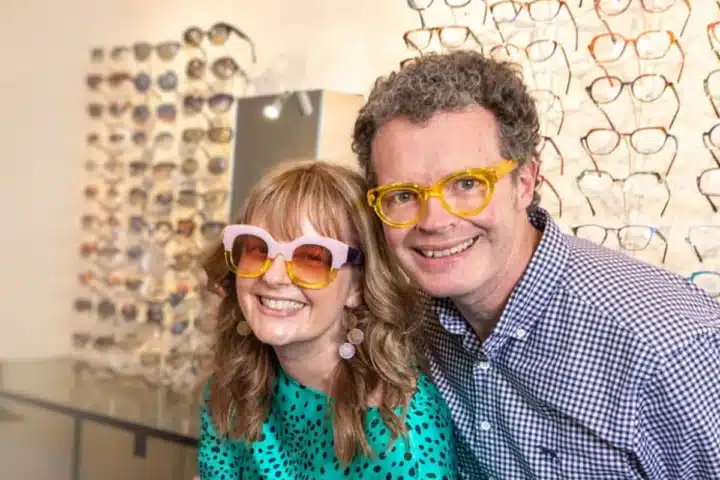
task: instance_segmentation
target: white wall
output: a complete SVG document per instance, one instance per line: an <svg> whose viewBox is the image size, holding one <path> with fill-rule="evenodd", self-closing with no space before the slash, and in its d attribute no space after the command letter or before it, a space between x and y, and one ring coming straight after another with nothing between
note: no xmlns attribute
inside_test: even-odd
<svg viewBox="0 0 720 480"><path fill-rule="evenodd" d="M107 46L180 38L182 31L191 24L206 28L220 19L235 24L256 39L260 69L284 56L290 60L291 72L259 87L260 91L275 91L285 88L325 88L349 92L366 92L377 74L387 72L407 55L401 37L404 31L418 26L418 16L401 0L366 0L359 2L331 0L300 2L285 0L102 0L26 0L20 1L0 0L0 90L4 94L0 103L0 144L4 155L0 180L0 204L4 206L0 249L0 358L36 357L67 352L72 299L76 290L78 219L82 200L84 139L89 127L84 108L87 98L83 78L89 68L88 50L94 45ZM683 107L673 132L680 137L681 152L675 168L678 185L688 193L688 200L677 203L660 223L668 227L682 213L690 212L695 223L707 220L709 209L703 198L692 194L692 177L713 163L700 144L700 133L716 123L702 92L702 79L717 62L704 39L704 25L720 15L713 2L697 2L687 33L681 39L689 57L681 87ZM582 29L579 53L569 51L575 75L571 93L566 99L566 127L558 141L568 163L564 178L549 174L563 195L568 213L562 224L593 222L575 190L573 176L580 170L591 167L577 140L590 127L605 124L587 101L583 87L601 72L589 61L586 46L592 33L601 28L586 0L584 12L574 11ZM673 239L674 269L687 271L689 254L680 229L675 228L680 240ZM435 0L427 22L437 25L450 17L441 0ZM481 12L479 0L472 1L461 20L477 24ZM673 190L673 200L680 198Z"/></svg>

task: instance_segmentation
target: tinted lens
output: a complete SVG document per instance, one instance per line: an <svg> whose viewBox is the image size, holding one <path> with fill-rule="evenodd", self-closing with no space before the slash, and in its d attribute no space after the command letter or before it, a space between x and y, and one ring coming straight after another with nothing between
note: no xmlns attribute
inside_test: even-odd
<svg viewBox="0 0 720 480"><path fill-rule="evenodd" d="M197 171L199 167L198 161L195 158L189 157L182 161L180 169L183 175L188 175L186 176L194 175Z"/></svg>
<svg viewBox="0 0 720 480"><path fill-rule="evenodd" d="M173 90L177 87L178 81L177 74L173 71L167 71L158 77L158 85L161 89L165 91L169 91Z"/></svg>
<svg viewBox="0 0 720 480"><path fill-rule="evenodd" d="M103 112L104 108L102 104L96 103L90 103L92 104L88 104L87 109L89 116L96 118L101 116Z"/></svg>
<svg viewBox="0 0 720 480"><path fill-rule="evenodd" d="M235 98L231 95L227 94L217 94L208 99L208 105L212 112L217 113L223 113L228 111L231 107Z"/></svg>
<svg viewBox="0 0 720 480"><path fill-rule="evenodd" d="M141 62L148 59L152 51L152 47L149 43L143 42L141 43L137 43L133 45L133 49L134 55L136 60Z"/></svg>
<svg viewBox="0 0 720 480"><path fill-rule="evenodd" d="M239 70L239 66L232 58L228 57L220 58L213 62L212 68L212 72L218 77L222 79L226 79L231 77L236 74Z"/></svg>
<svg viewBox="0 0 720 480"><path fill-rule="evenodd" d="M332 264L332 253L326 248L321 246L308 244L300 246L296 248L293 254L291 268L292 276L296 279L304 283L313 284L326 284L331 280Z"/></svg>
<svg viewBox="0 0 720 480"><path fill-rule="evenodd" d="M417 218L420 212L422 201L419 193L413 190L407 189L393 189L383 193L379 200L380 215L391 222L400 223L410 222Z"/></svg>
<svg viewBox="0 0 720 480"><path fill-rule="evenodd" d="M86 299L79 298L74 301L74 307L76 311L81 312L86 312L92 309L92 303L90 300Z"/></svg>
<svg viewBox="0 0 720 480"><path fill-rule="evenodd" d="M157 107L157 115L159 119L168 122L173 122L176 120L177 112L174 104L162 104Z"/></svg>
<svg viewBox="0 0 720 480"><path fill-rule="evenodd" d="M193 114L198 113L202 110L204 102L204 98L200 96L196 95L186 95L183 100L183 106L185 113L189 114Z"/></svg>
<svg viewBox="0 0 720 480"><path fill-rule="evenodd" d="M147 142L148 138L146 133L141 131L135 131L132 136L132 140L135 145L145 145Z"/></svg>
<svg viewBox="0 0 720 480"><path fill-rule="evenodd" d="M229 35L229 29L226 25L222 24L214 24L208 32L208 37L211 43L215 45L221 45L225 43Z"/></svg>
<svg viewBox="0 0 720 480"><path fill-rule="evenodd" d="M167 42L157 45L157 51L158 55L161 59L165 61L169 61L175 58L180 49L180 44L177 42Z"/></svg>
<svg viewBox="0 0 720 480"><path fill-rule="evenodd" d="M266 263L268 252L268 247L264 240L254 235L240 235L234 239L231 253L232 261L238 275L251 276L259 275L262 271Z"/></svg>
<svg viewBox="0 0 720 480"><path fill-rule="evenodd" d="M218 175L222 174L227 170L228 162L227 158L221 156L217 156L210 159L208 163L208 172L214 175Z"/></svg>
<svg viewBox="0 0 720 480"><path fill-rule="evenodd" d="M141 72L136 75L134 79L134 83L135 87L139 92L144 93L148 91L150 87L152 82L151 78L147 73Z"/></svg>
<svg viewBox="0 0 720 480"><path fill-rule="evenodd" d="M198 198L196 190L180 190L178 193L177 203L181 206L189 208L197 207L197 198Z"/></svg>
<svg viewBox="0 0 720 480"><path fill-rule="evenodd" d="M91 89L97 89L100 84L102 83L103 79L101 75L95 74L91 74L86 77L86 82L87 86Z"/></svg>
<svg viewBox="0 0 720 480"><path fill-rule="evenodd" d="M208 136L211 141L215 143L229 143L232 137L232 129L225 127L217 127L209 129Z"/></svg>
<svg viewBox="0 0 720 480"><path fill-rule="evenodd" d="M147 105L137 105L133 107L132 118L135 123L141 124L147 122L150 116L150 111Z"/></svg>
<svg viewBox="0 0 720 480"><path fill-rule="evenodd" d="M443 198L449 207L454 213L463 214L470 214L484 207L488 198L489 190L489 183L484 177L478 176L460 176L449 179L443 186Z"/></svg>
<svg viewBox="0 0 720 480"><path fill-rule="evenodd" d="M188 62L186 69L186 73L188 77L195 79L199 79L204 76L205 68L205 62L201 59L193 59Z"/></svg>
<svg viewBox="0 0 720 480"><path fill-rule="evenodd" d="M204 138L205 134L205 130L198 128L189 128L182 131L182 138L184 142L189 143L197 143Z"/></svg>
<svg viewBox="0 0 720 480"><path fill-rule="evenodd" d="M183 41L187 44L195 47L199 46L202 41L203 37L203 32L199 28L195 27L191 27L184 32L183 37Z"/></svg>
<svg viewBox="0 0 720 480"><path fill-rule="evenodd" d="M126 321L133 321L137 318L138 310L136 304L124 304L121 309L121 313L123 317Z"/></svg>

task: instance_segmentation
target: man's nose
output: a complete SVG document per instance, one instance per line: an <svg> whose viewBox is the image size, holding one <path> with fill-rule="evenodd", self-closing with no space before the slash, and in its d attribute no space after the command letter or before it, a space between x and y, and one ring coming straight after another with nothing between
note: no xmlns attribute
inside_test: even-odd
<svg viewBox="0 0 720 480"><path fill-rule="evenodd" d="M418 221L417 226L420 230L428 232L435 232L444 230L455 222L457 217L445 209L440 198L431 196L427 199L424 210L421 215L420 219Z"/></svg>

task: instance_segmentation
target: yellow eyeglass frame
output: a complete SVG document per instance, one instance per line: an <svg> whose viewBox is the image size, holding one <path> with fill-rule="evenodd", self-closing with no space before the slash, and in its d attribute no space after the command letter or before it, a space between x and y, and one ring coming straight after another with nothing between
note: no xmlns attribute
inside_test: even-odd
<svg viewBox="0 0 720 480"><path fill-rule="evenodd" d="M492 166L466 170L449 174L432 185L428 186L399 182L376 187L367 191L367 200L368 204L385 224L397 228L406 228L416 224L425 213L427 202L430 197L438 197L445 209L449 213L463 217L474 216L484 210L491 201L496 183L516 168L518 164L515 160L509 159ZM444 187L448 182L463 177L474 177L485 182L488 190L482 204L477 208L465 211L454 210L446 201L443 194ZM421 205L417 215L412 219L405 222L395 222L385 217L380 199L387 193L397 190L409 190L417 193L421 199Z"/></svg>

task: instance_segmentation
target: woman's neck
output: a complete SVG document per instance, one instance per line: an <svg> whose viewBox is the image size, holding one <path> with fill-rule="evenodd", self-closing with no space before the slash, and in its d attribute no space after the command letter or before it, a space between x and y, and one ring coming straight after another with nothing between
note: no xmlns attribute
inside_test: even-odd
<svg viewBox="0 0 720 480"><path fill-rule="evenodd" d="M282 347L276 347L275 351L280 365L286 374L301 384L324 393L329 393L330 386L332 381L332 374L340 359L338 352L338 343L320 342L316 341L311 344L295 344ZM321 343L326 345L316 345Z"/></svg>

